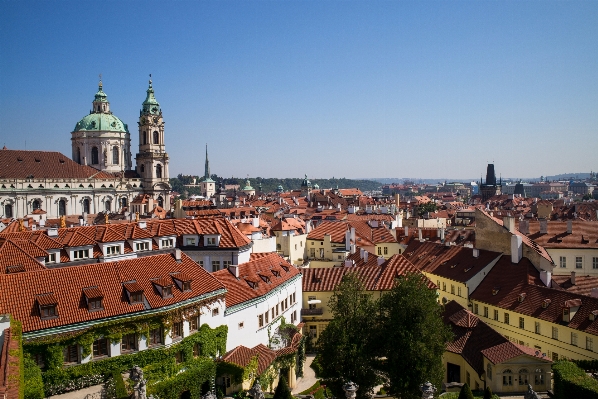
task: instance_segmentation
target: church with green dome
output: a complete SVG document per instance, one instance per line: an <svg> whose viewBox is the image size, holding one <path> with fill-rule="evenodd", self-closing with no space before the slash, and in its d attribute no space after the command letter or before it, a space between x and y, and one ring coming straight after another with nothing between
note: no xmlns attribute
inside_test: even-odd
<svg viewBox="0 0 598 399"><path fill-rule="evenodd" d="M72 159L82 165L88 165L105 172L113 173L130 171L132 167L132 160L130 148L130 135L127 125L111 112L107 96L103 89L102 81L100 81L98 91L95 95L90 113L77 122L71 135L72 147Z"/></svg>

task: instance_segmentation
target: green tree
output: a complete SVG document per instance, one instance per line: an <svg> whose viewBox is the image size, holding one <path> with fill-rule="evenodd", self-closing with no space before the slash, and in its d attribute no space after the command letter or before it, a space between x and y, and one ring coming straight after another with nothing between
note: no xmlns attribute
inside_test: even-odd
<svg viewBox="0 0 598 399"><path fill-rule="evenodd" d="M493 394L491 388L488 386L487 386L484 391L484 394L483 399L493 399Z"/></svg>
<svg viewBox="0 0 598 399"><path fill-rule="evenodd" d="M434 212L438 209L436 203L432 202L429 202L424 204L418 205L418 214L421 218L425 213L430 212Z"/></svg>
<svg viewBox="0 0 598 399"><path fill-rule="evenodd" d="M376 330L377 308L376 303L369 294L365 292L362 284L354 273L346 274L327 304L334 316L320 336L317 343L322 377L327 380L327 384L336 397L343 397L342 384L350 380L359 385L358 398L366 398L380 381L379 375L376 370Z"/></svg>
<svg viewBox="0 0 598 399"><path fill-rule="evenodd" d="M452 333L449 327L443 323L441 316L442 309L436 301L436 292L428 288L426 279L418 274L408 274L404 277L398 279L392 290L384 294L380 300L381 317L380 322L381 327L380 334L383 346L382 352L386 359L384 370L389 381L390 392L404 399L421 397L419 386L426 381L430 381L436 386L440 386L443 374L443 368L441 358L444 352L446 343L452 338Z"/></svg>
<svg viewBox="0 0 598 399"><path fill-rule="evenodd" d="M273 399L292 399L292 395L287 383L285 377L281 376L280 378L274 394Z"/></svg>
<svg viewBox="0 0 598 399"><path fill-rule="evenodd" d="M459 394L458 399L474 399L473 393L472 392L468 384L466 382L462 387L462 388Z"/></svg>

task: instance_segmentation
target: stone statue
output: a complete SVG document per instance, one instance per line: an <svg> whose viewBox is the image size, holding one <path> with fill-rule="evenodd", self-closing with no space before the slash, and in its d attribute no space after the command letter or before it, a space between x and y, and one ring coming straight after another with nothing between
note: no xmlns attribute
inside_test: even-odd
<svg viewBox="0 0 598 399"><path fill-rule="evenodd" d="M265 399L265 396L262 390L258 380L256 380L253 386L248 392L249 395L253 397L253 399Z"/></svg>
<svg viewBox="0 0 598 399"><path fill-rule="evenodd" d="M143 378L141 378L134 388L135 392L134 398L137 399L147 399L147 380Z"/></svg>
<svg viewBox="0 0 598 399"><path fill-rule="evenodd" d="M422 399L433 399L434 397L434 393L435 393L437 389L428 381L420 386L420 390L422 391Z"/></svg>
<svg viewBox="0 0 598 399"><path fill-rule="evenodd" d="M216 395L213 395L215 394L211 391L208 391L203 397L202 395L202 399L216 399Z"/></svg>
<svg viewBox="0 0 598 399"><path fill-rule="evenodd" d="M342 386L342 388L345 392L346 396L347 399L355 399L356 397L356 393L359 388L359 386L350 380L349 382L348 382Z"/></svg>
<svg viewBox="0 0 598 399"><path fill-rule="evenodd" d="M533 390L531 384L528 384L528 390L524 395L524 399L540 399L538 394Z"/></svg>

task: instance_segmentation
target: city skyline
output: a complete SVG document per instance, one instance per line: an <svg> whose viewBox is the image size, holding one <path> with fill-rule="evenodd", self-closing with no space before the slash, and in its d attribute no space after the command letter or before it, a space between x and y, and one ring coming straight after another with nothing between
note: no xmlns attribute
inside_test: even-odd
<svg viewBox="0 0 598 399"><path fill-rule="evenodd" d="M100 74L113 113L129 125L134 153L138 149L137 122L151 72L156 96L164 112L166 149L171 159L171 177L180 173L203 175L205 143L209 145L211 171L221 176L318 177L418 176L424 179L445 175L452 179L467 179L484 172L487 162L493 162L502 176L536 176L591 171L598 143L594 138L598 124L598 42L598 4L590 2L526 2L520 3L418 2L216 2L138 3L4 2L0 39L0 143L11 149L59 151L70 157L70 134L78 121L89 112Z"/></svg>

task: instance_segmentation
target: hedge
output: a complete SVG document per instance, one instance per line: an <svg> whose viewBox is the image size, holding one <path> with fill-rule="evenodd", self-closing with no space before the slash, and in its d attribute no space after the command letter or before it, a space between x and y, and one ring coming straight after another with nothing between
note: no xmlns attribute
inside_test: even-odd
<svg viewBox="0 0 598 399"><path fill-rule="evenodd" d="M117 399L128 399L130 395L128 393L126 389L124 381L121 373L116 371L112 373L112 377L115 383L115 395Z"/></svg>
<svg viewBox="0 0 598 399"><path fill-rule="evenodd" d="M24 379L25 383L24 390L24 399L42 399L45 397L44 392L44 387L41 370L37 366L33 360L28 358L24 358Z"/></svg>
<svg viewBox="0 0 598 399"><path fill-rule="evenodd" d="M215 363L210 358L199 358L191 361L186 364L185 371L179 373L172 377L152 385L148 385L148 395L153 394L161 399L179 399L182 393L186 391L190 391L190 397L200 397L202 393L201 390L202 383L209 380L215 375L216 369Z"/></svg>
<svg viewBox="0 0 598 399"><path fill-rule="evenodd" d="M577 398L594 399L598 399L598 381L586 375L585 371L570 361L564 360L560 360L553 365L554 379L554 398L559 399Z"/></svg>

